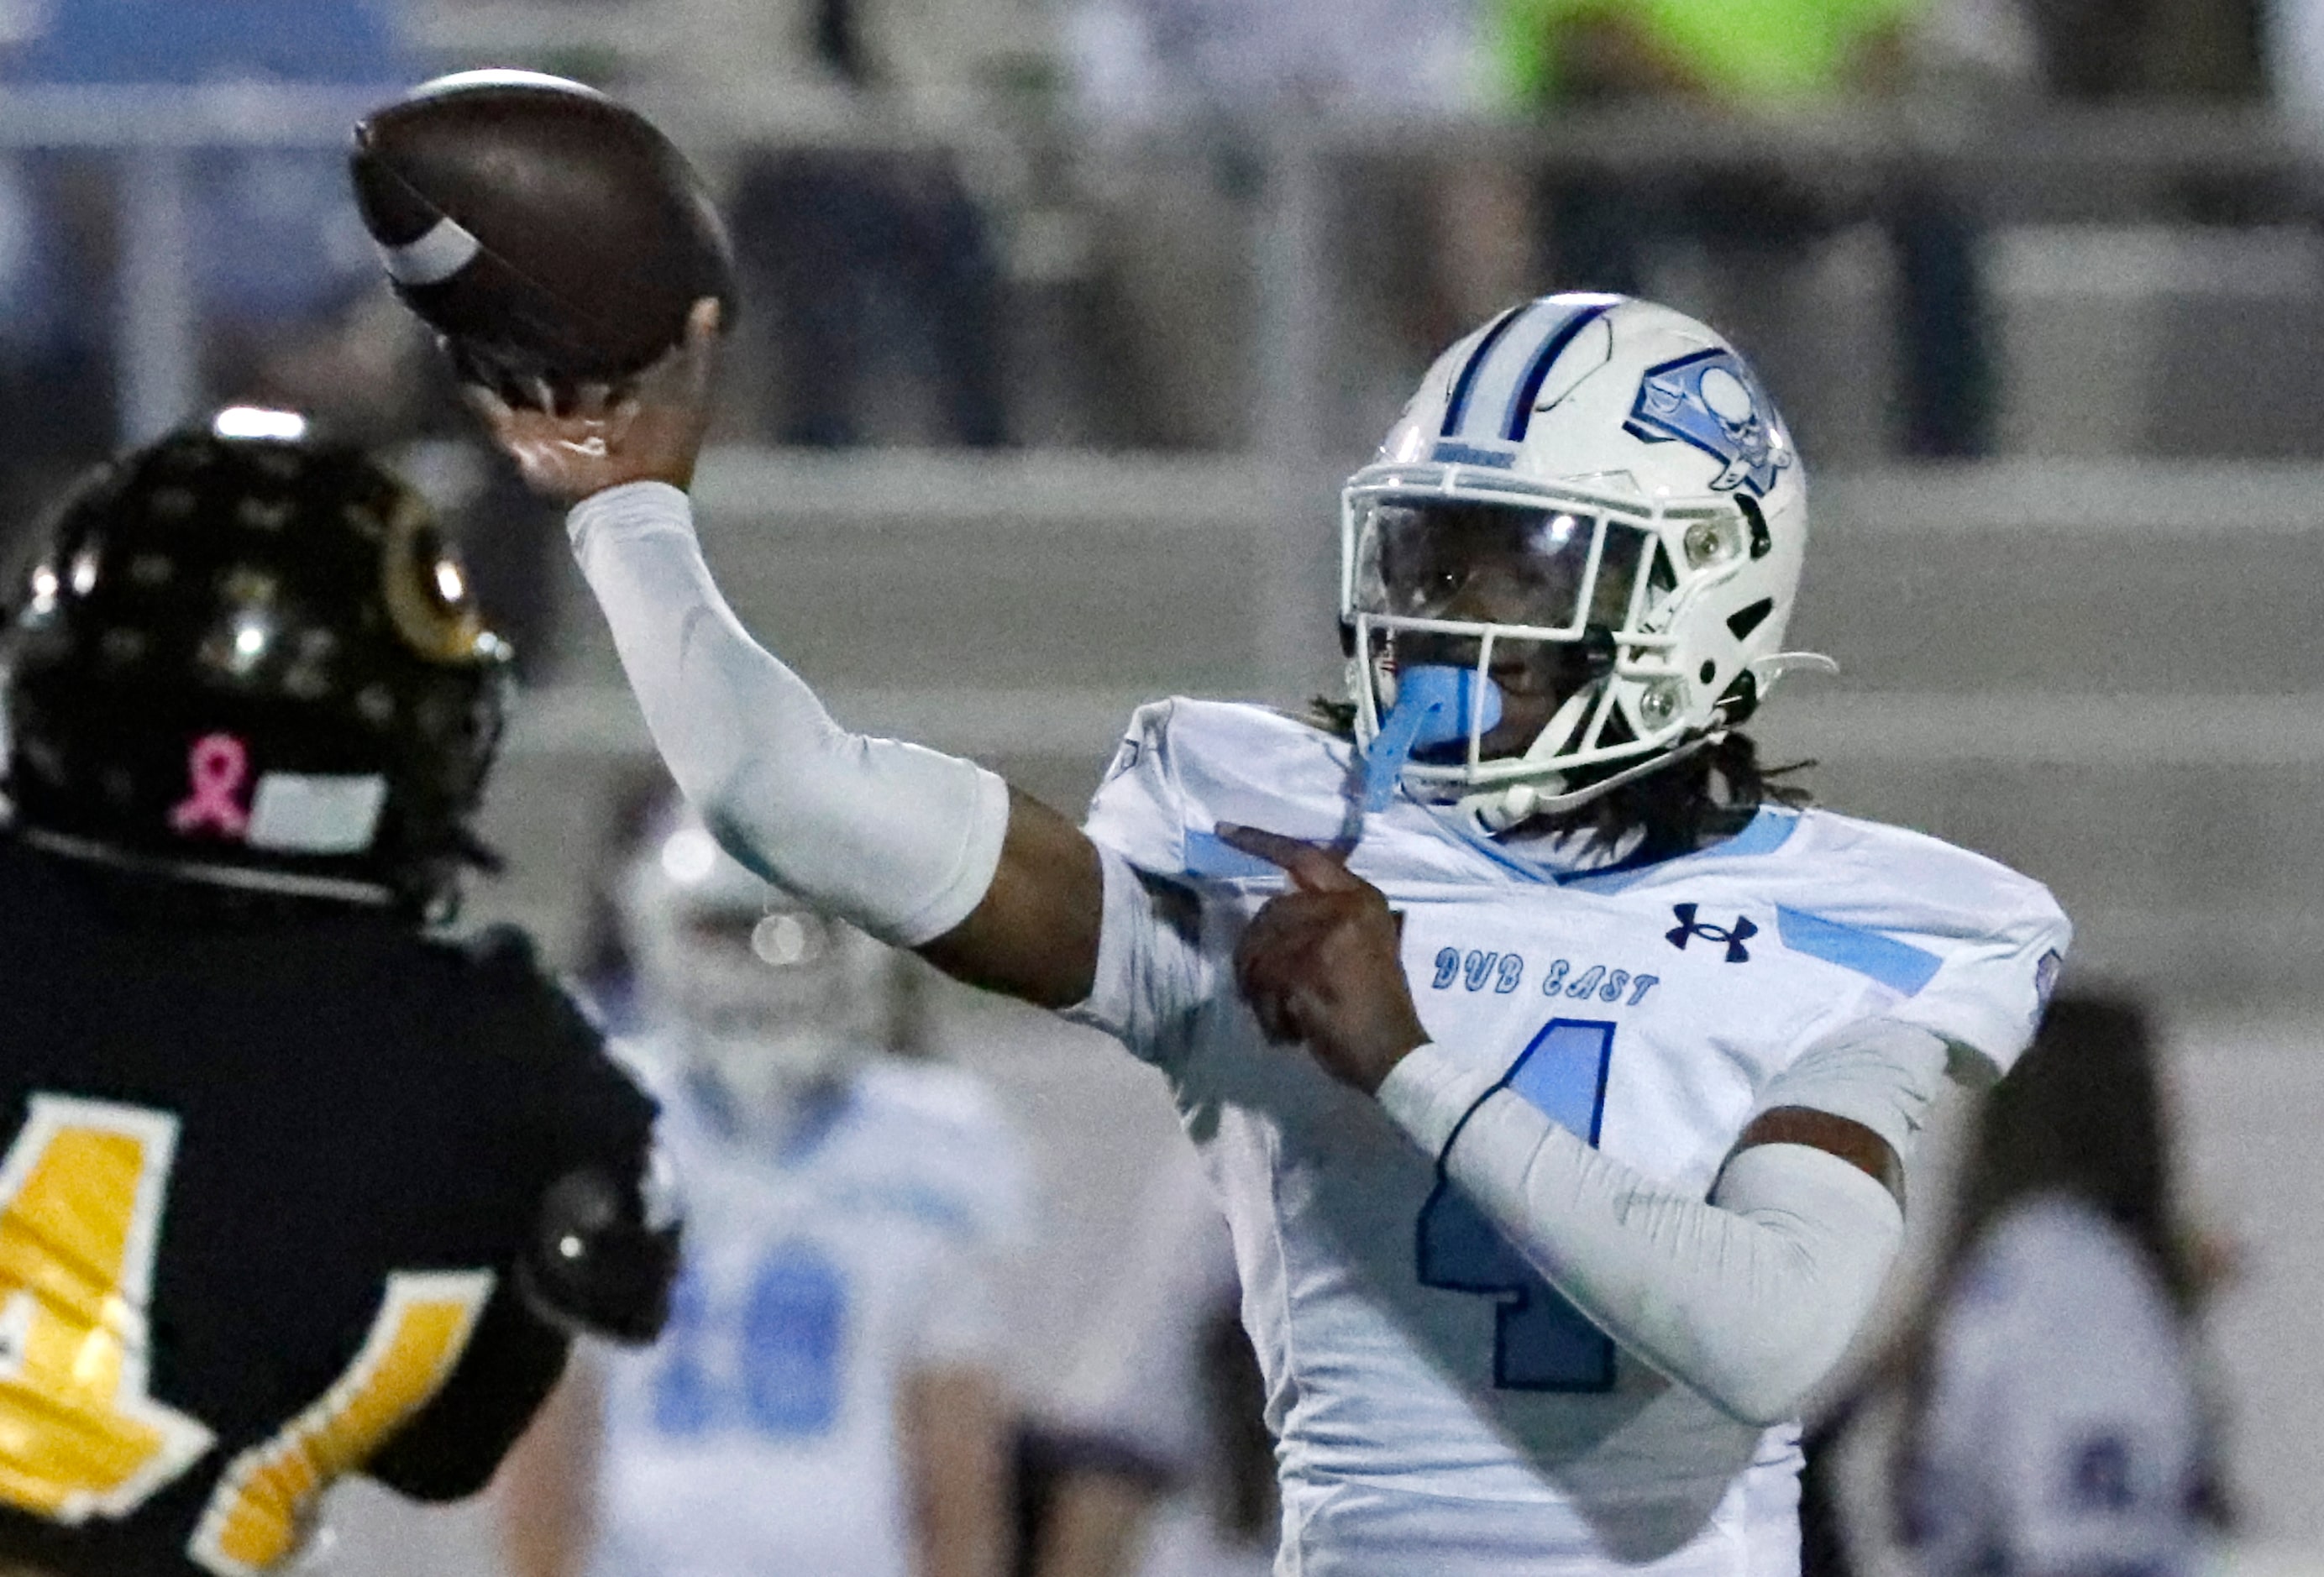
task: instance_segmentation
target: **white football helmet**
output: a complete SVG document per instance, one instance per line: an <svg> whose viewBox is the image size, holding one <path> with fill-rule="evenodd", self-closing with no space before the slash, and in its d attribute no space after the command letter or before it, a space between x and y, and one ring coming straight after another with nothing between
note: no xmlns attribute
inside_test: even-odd
<svg viewBox="0 0 2324 1577"><path fill-rule="evenodd" d="M1785 427L1755 373L1729 343L1707 327L1663 306L1611 295L1561 294L1517 305L1456 344L1430 371L1373 461L1343 490L1341 614L1351 641L1350 681L1370 805L1382 806L1398 785L1427 802L1456 803L1489 832L1571 808L1696 750L1750 714L1787 667L1831 666L1826 659L1780 650L1798 584L1808 526L1803 475ZM1489 747L1508 700L1512 721Z"/></svg>
<svg viewBox="0 0 2324 1577"><path fill-rule="evenodd" d="M740 1127L779 1121L809 1089L836 1084L888 1047L894 1033L899 984L891 950L851 925L819 914L742 866L720 848L690 809L663 817L628 871L621 899L626 936L650 1016L670 1028L672 1046L688 1073L704 1076Z"/></svg>

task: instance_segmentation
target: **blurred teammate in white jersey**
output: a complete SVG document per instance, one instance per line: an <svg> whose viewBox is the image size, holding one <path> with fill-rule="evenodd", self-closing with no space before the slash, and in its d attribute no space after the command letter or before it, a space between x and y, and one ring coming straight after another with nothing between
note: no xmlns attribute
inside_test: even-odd
<svg viewBox="0 0 2324 1577"><path fill-rule="evenodd" d="M696 1220L667 1331L655 1349L592 1364L516 1462L506 1503L512 1565L526 1577L739 1577L775 1571L836 1577L999 1577L1006 1563L1005 1401L998 1378L995 1283L1021 1227L1025 1161L981 1087L960 1071L882 1056L893 1032L898 959L858 929L807 910L732 862L690 816L651 841L627 881L622 904L648 1031L632 1053L666 1106L669 1151Z"/></svg>
<svg viewBox="0 0 2324 1577"><path fill-rule="evenodd" d="M963 760L848 733L726 610L699 556L685 493L706 419L715 304L703 304L687 346L639 386L554 414L475 403L538 487L571 500L574 544L665 761L738 859L956 974L1099 1025L1165 1074L1223 1203L1279 1452L1283 1573L1783 1573L1797 1563L1796 1405L1837 1358L1876 1295L1902 1231L1902 1162L1947 1068L1991 1073L2023 1048L2068 935L2063 916L2036 882L1929 837L1777 802L1739 728L1794 658L1782 650L1808 530L1801 465L1771 401L1731 346L1679 313L1625 298L1564 295L1519 304L1450 349L1344 496L1342 606L1349 705L1314 721L1249 706L1169 700L1140 712L1082 829Z"/></svg>

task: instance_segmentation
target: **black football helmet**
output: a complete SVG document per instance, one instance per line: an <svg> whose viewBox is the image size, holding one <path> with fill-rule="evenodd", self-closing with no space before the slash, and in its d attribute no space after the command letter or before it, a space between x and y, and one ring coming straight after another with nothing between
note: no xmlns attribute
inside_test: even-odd
<svg viewBox="0 0 2324 1577"><path fill-rule="evenodd" d="M424 917L448 910L463 863L488 862L467 831L503 731L511 650L486 625L424 499L355 448L309 438L298 418L235 410L97 468L68 494L23 584L6 637L7 793L21 835L52 851L224 886L398 907Z"/></svg>

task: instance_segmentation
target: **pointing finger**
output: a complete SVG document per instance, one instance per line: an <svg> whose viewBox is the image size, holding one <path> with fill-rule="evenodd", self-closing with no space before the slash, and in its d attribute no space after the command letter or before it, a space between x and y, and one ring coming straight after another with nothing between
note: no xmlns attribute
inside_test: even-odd
<svg viewBox="0 0 2324 1577"><path fill-rule="evenodd" d="M1261 829L1221 822L1215 828L1218 836L1231 846L1282 868L1300 890L1314 892L1360 890L1365 884L1346 869L1344 853Z"/></svg>

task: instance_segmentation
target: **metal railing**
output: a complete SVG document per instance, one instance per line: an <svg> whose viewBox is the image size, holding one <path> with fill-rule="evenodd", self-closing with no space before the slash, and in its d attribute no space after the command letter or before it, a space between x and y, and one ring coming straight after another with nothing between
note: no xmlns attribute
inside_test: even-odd
<svg viewBox="0 0 2324 1577"><path fill-rule="evenodd" d="M2245 222L2311 220L2324 211L2324 144L2261 112L2159 107L1980 114L1910 106L1758 121L1662 108L1598 111L1554 122L1280 119L1232 129L1263 171L1254 260L1259 327L1252 339L1259 401L1252 447L1275 461L1296 466L1318 456L1338 281L1333 193L1354 161L1501 160L1634 175L1767 165L1804 187L1840 194L1874 192L1903 175L1947 183L1990 218L2017 222L2176 217L2205 208L2191 194L2209 192ZM110 152L121 161L117 201L121 259L110 301L121 438L134 442L163 429L198 402L199 310L189 283L188 161L202 149L339 149L356 117L401 89L244 84L197 88L11 87L0 92L0 152L66 149ZM1074 136L1067 125L923 125L872 110L773 94L662 105L641 98L699 152L796 143L851 148ZM1221 129L1189 125L1156 131L1146 143L1216 148Z"/></svg>
<svg viewBox="0 0 2324 1577"><path fill-rule="evenodd" d="M121 161L115 202L120 259L113 286L113 355L119 439L136 444L167 430L199 404L201 325L193 283L189 167L194 153L215 149L340 149L361 115L401 91L400 85L374 90L231 84L198 88L11 87L0 91L0 151L104 151Z"/></svg>

